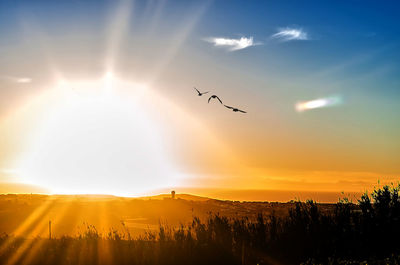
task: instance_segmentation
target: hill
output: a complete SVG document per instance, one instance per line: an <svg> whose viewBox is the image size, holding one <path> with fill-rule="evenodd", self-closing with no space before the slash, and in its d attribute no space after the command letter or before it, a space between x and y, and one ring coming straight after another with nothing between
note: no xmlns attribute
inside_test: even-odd
<svg viewBox="0 0 400 265"><path fill-rule="evenodd" d="M170 226L177 226L191 222L195 216L203 220L207 218L211 213L218 214L229 217L245 217L256 220L258 212L268 216L273 212L280 217L287 214L289 208L293 207L293 203L224 201L187 194L177 194L175 200L169 199L170 195L164 194L155 196L136 198L96 195L46 195L23 194L0 195L0 232L11 234L29 236L48 235L48 223L51 219L53 230L53 234L57 236L77 234L85 224L90 224L95 226L101 231L105 232L112 228L119 230L128 229L131 234L135 235L142 234L147 230L156 230L161 222ZM320 204L323 211L332 209L333 204ZM27 225L28 221L32 225Z"/></svg>

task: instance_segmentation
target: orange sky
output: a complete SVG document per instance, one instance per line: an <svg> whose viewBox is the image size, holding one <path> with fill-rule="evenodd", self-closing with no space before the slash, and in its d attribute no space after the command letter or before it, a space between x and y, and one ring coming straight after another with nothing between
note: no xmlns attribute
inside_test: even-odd
<svg viewBox="0 0 400 265"><path fill-rule="evenodd" d="M148 3L147 8L124 0L111 8L90 13L92 20L87 20L85 12L72 4L62 13L57 6L47 5L45 11L37 11L34 5L15 10L14 16L5 18L10 23L9 42L0 42L5 58L0 64L0 182L19 182L41 186L55 193L102 193L122 195L137 195L159 189L176 187L354 192L361 192L380 183L397 183L400 171L399 154L400 150L397 95L393 88L398 82L390 55L397 51L393 46L380 44L368 49L351 49L352 54L340 55L332 48L331 53L317 53L332 44L326 39L318 40L306 37L306 28L297 30L302 38L277 40L277 34L270 25L270 36L250 45L250 39L218 39L232 48L220 47L211 36L232 35L233 21L209 27L214 20L213 5L188 3L173 10L189 11L183 18L169 12L171 7ZM246 114L233 112L217 102L207 103L208 96L214 93L221 97L225 104L247 110ZM55 15L53 23L48 23L39 12ZM302 112L296 107L300 101L312 107ZM194 86L211 93L197 97ZM69 15L75 12L79 19L72 20ZM377 87L387 89L386 93L377 92ZM372 68L362 73L367 66Z"/></svg>

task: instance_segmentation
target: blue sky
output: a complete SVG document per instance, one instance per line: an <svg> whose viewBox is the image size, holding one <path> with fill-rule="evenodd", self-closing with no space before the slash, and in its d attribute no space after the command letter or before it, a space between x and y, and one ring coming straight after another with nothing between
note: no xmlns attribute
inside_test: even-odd
<svg viewBox="0 0 400 265"><path fill-rule="evenodd" d="M328 175L339 187L342 180L364 183L349 187L354 190L375 182L379 176L391 179L400 172L398 160L400 152L400 124L398 116L400 112L400 23L398 19L400 4L395 1L60 1L1 1L0 9L0 118L9 119L15 111L51 88L61 77L68 81L97 79L111 69L120 79L147 84L161 96L181 109L200 124L242 161L242 170L220 168L216 165L200 168L196 163L215 151L201 149L189 140L175 141L182 132L193 132L177 121L175 126L162 125L171 133L166 142L181 168L182 174L201 176L215 186L212 176L224 175L239 179L255 174L251 185L278 185L280 181L301 184L315 182L320 189L329 187ZM192 98L192 86L217 93L231 104L248 111L246 118L208 106ZM1 158L19 157L11 138L4 151ZM7 168L13 167L4 162L0 167ZM225 159L214 157L215 164ZM299 111L299 104L306 107L305 111ZM199 140L198 145L207 145Z"/></svg>

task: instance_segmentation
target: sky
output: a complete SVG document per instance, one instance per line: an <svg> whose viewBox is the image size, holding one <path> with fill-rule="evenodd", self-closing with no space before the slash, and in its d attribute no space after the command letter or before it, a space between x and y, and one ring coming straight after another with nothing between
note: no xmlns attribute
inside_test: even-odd
<svg viewBox="0 0 400 265"><path fill-rule="evenodd" d="M361 192L384 183L397 183L400 171L400 103L400 23L397 17L400 7L397 1L162 1L0 1L0 182L15 182L42 186L54 193L103 193L121 195L138 195L155 189L184 187L207 188ZM243 110L248 113L234 112L214 100L207 102L212 94L218 95L225 105ZM193 87L209 93L199 97Z"/></svg>

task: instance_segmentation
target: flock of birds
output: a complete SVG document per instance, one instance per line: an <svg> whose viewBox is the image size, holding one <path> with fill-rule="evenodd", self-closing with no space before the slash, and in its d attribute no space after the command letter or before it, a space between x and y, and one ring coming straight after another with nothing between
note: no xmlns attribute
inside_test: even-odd
<svg viewBox="0 0 400 265"><path fill-rule="evenodd" d="M218 100L220 103L221 104L227 108L233 110L231 111L236 112L247 113L247 112L234 107L229 106L224 104L220 98L216 95L213 95L209 97L208 102L209 104L211 100L214 99ZM205 94L209 93L210 91L205 92L201 92L195 87L193 88L197 91L198 95L199 96L203 96Z"/></svg>

